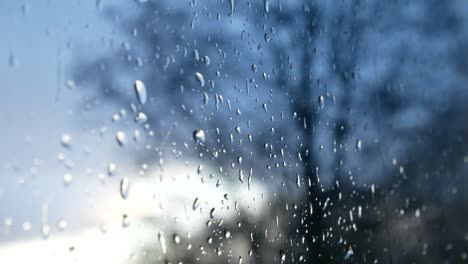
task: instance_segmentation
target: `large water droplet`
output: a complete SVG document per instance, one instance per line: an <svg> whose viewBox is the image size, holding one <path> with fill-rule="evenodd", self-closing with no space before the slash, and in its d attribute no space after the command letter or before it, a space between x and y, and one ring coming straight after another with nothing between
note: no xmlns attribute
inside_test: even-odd
<svg viewBox="0 0 468 264"><path fill-rule="evenodd" d="M129 179L126 177L125 177L121 179L120 184L120 194L123 199L127 199L129 194Z"/></svg>
<svg viewBox="0 0 468 264"><path fill-rule="evenodd" d="M264 9L267 14L269 11L269 0L264 0Z"/></svg>
<svg viewBox="0 0 468 264"><path fill-rule="evenodd" d="M200 144L204 143L205 139L205 132L202 130L195 130L193 133L193 137L194 141L198 144Z"/></svg>
<svg viewBox="0 0 468 264"><path fill-rule="evenodd" d="M134 84L135 91L139 102L142 105L146 103L147 97L146 87L144 83L140 80L136 80Z"/></svg>
<svg viewBox="0 0 468 264"><path fill-rule="evenodd" d="M206 84L205 83L204 77L201 73L197 72L195 73L195 77L198 82L201 88L202 87Z"/></svg>
<svg viewBox="0 0 468 264"><path fill-rule="evenodd" d="M231 8L231 12L230 12L229 16L232 16L234 12L234 8L235 2L234 1L236 0L229 0Z"/></svg>

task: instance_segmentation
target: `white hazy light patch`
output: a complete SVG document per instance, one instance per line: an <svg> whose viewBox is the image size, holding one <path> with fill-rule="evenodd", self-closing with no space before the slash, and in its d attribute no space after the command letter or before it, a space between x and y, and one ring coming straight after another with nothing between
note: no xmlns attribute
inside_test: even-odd
<svg viewBox="0 0 468 264"><path fill-rule="evenodd" d="M239 202L239 210L243 210L243 216L256 220L266 207L269 199L265 189L253 182L249 192L246 186L239 183L234 175L228 177L216 174L215 170L205 165L202 176L198 174L196 162L189 166L182 164L169 164L165 166L163 172L154 172L148 177L131 177L132 186L131 195L124 201L120 196L119 189L115 187L115 193L99 196L95 202L95 207L85 212L92 221L84 221L82 229L59 232L52 232L46 241L39 235L28 240L11 242L0 246L0 263L33 263L37 262L53 264L58 263L130 263L132 254L138 251L141 243L157 245L157 234L162 233L169 237L176 229L179 234L190 232L194 238L206 231L206 222L210 217L211 208L216 208L215 218L227 220L235 217L236 213L234 203ZM127 215L130 219L127 227L122 227L122 215ZM163 259L164 255L162 248L155 246L159 256ZM195 198L198 204L197 209L192 209ZM171 251L172 243L167 243L167 252ZM122 172L128 173L128 169L123 167ZM216 176L212 178L208 177L212 172ZM216 188L218 180L223 183ZM105 232L102 231L101 225L105 225ZM229 200L225 199L225 194L229 194ZM106 184L117 184L113 181Z"/></svg>

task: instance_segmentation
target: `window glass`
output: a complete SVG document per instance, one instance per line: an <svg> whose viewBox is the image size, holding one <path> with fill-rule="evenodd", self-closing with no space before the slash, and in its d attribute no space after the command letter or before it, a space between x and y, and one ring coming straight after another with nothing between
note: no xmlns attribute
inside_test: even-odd
<svg viewBox="0 0 468 264"><path fill-rule="evenodd" d="M468 263L468 52L468 3L464 1L417 1L229 0L23 1L3 0L0 6L0 25L3 36L0 46L0 136L0 263L452 263Z"/></svg>

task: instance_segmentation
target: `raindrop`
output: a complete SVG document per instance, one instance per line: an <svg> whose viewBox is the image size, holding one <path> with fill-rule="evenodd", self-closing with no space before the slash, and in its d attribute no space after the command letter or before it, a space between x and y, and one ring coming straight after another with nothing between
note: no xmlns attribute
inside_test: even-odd
<svg viewBox="0 0 468 264"><path fill-rule="evenodd" d="M71 136L68 134L63 134L61 138L61 143L63 146L68 148L69 147L70 147L71 140Z"/></svg>
<svg viewBox="0 0 468 264"><path fill-rule="evenodd" d="M134 130L133 137L134 141L137 142L140 140L140 136L141 134L139 130Z"/></svg>
<svg viewBox="0 0 468 264"><path fill-rule="evenodd" d="M239 170L239 179L242 184L244 183L244 178L243 171L241 170Z"/></svg>
<svg viewBox="0 0 468 264"><path fill-rule="evenodd" d="M236 0L229 0L231 9L231 11L229 15L230 16L232 16L234 12L234 8L235 2L234 1Z"/></svg>
<svg viewBox="0 0 468 264"><path fill-rule="evenodd" d="M176 245L180 244L181 240L179 235L175 234L174 233L173 239L175 244L178 244Z"/></svg>
<svg viewBox="0 0 468 264"><path fill-rule="evenodd" d="M231 237L231 234L229 230L225 229L224 232L224 236L227 240L228 239Z"/></svg>
<svg viewBox="0 0 468 264"><path fill-rule="evenodd" d="M32 228L32 224L29 222L25 222L22 224L22 228L24 232L25 231L26 232L31 230Z"/></svg>
<svg viewBox="0 0 468 264"><path fill-rule="evenodd" d="M195 73L195 77L198 82L201 88L202 87L206 84L205 83L204 77L201 73L197 72Z"/></svg>
<svg viewBox="0 0 468 264"><path fill-rule="evenodd" d="M353 254L354 253L352 247L351 249L351 245L348 249L348 251L347 251L345 256L344 258L345 260L351 257Z"/></svg>
<svg viewBox="0 0 468 264"><path fill-rule="evenodd" d="M65 186L69 186L71 184L72 180L72 175L69 173L65 173L67 174L64 174L63 178L64 184Z"/></svg>
<svg viewBox="0 0 468 264"><path fill-rule="evenodd" d="M120 184L120 194L123 199L127 199L128 198L129 190L129 179L126 177L125 177L121 179Z"/></svg>
<svg viewBox="0 0 468 264"><path fill-rule="evenodd" d="M205 64L208 65L210 64L210 58L208 56L204 56L203 61L204 59Z"/></svg>
<svg viewBox="0 0 468 264"><path fill-rule="evenodd" d="M140 112L135 116L134 120L139 123L143 123L147 121L147 115L145 113L141 112Z"/></svg>
<svg viewBox="0 0 468 264"><path fill-rule="evenodd" d="M286 260L286 255L284 251L282 250L281 249L279 253L280 255L280 259L281 263L284 263Z"/></svg>
<svg viewBox="0 0 468 264"><path fill-rule="evenodd" d="M216 208L212 208L210 211L210 218L212 218L212 220L215 216L215 214Z"/></svg>
<svg viewBox="0 0 468 264"><path fill-rule="evenodd" d="M202 130L195 130L193 133L193 137L194 141L198 144L200 144L204 143L205 139L205 132Z"/></svg>
<svg viewBox="0 0 468 264"><path fill-rule="evenodd" d="M118 131L116 134L116 140L119 145L119 146L123 146L126 142L126 136L125 132L122 131Z"/></svg>
<svg viewBox="0 0 468 264"><path fill-rule="evenodd" d="M192 205L193 210L196 210L198 208L199 204L199 198L195 198L195 199Z"/></svg>
<svg viewBox="0 0 468 264"><path fill-rule="evenodd" d="M325 100L323 95L322 95L318 97L318 102L320 110L321 109L323 109L325 105Z"/></svg>
<svg viewBox="0 0 468 264"><path fill-rule="evenodd" d="M297 175L296 182L297 187L300 188L301 186L301 179L299 175Z"/></svg>
<svg viewBox="0 0 468 264"><path fill-rule="evenodd" d="M252 64L251 67L253 72L257 72L257 65L256 64Z"/></svg>
<svg viewBox="0 0 468 264"><path fill-rule="evenodd" d="M58 230L60 231L64 231L67 228L68 224L65 220L61 220L59 221L58 221L56 225Z"/></svg>
<svg viewBox="0 0 468 264"><path fill-rule="evenodd" d="M109 176L114 175L116 170L116 164L111 162L112 163L109 163L107 168L107 172Z"/></svg>
<svg viewBox="0 0 468 264"><path fill-rule="evenodd" d="M48 238L48 237L50 233L50 226L46 224L44 224L43 226L42 224L41 232L44 239Z"/></svg>
<svg viewBox="0 0 468 264"><path fill-rule="evenodd" d="M144 83L140 80L136 80L134 84L135 91L139 102L142 105L146 103L147 97L146 87Z"/></svg>
<svg viewBox="0 0 468 264"><path fill-rule="evenodd" d="M264 0L264 9L267 14L269 11L269 0Z"/></svg>
<svg viewBox="0 0 468 264"><path fill-rule="evenodd" d="M241 134L241 129L238 125L236 128L235 126L235 131L239 134Z"/></svg>
<svg viewBox="0 0 468 264"><path fill-rule="evenodd" d="M254 169L250 168L248 178L248 188L250 191L250 187L251 179L253 174L253 170Z"/></svg>
<svg viewBox="0 0 468 264"><path fill-rule="evenodd" d="M241 156L240 155L237 159L237 161L238 165L242 165L242 162L243 160Z"/></svg>
<svg viewBox="0 0 468 264"><path fill-rule="evenodd" d="M128 215L126 214L122 214L122 227L126 228L127 227L130 225L130 220Z"/></svg>
<svg viewBox="0 0 468 264"><path fill-rule="evenodd" d="M356 145L356 147L358 151L361 151L362 147L362 140L358 139L360 140L357 140Z"/></svg>
<svg viewBox="0 0 468 264"><path fill-rule="evenodd" d="M159 232L158 235L158 239L162 249L163 254L166 254L167 253L167 249L165 240L164 236L162 232Z"/></svg>

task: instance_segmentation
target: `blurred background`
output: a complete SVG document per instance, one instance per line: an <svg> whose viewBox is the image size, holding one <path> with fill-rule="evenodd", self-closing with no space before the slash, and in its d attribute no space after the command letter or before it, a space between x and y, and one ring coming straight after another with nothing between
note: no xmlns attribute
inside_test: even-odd
<svg viewBox="0 0 468 264"><path fill-rule="evenodd" d="M0 263L239 263L468 263L468 20L468 3L462 0L446 2L433 0L410 1L234 0L15 1L7 0L0 2L0 19L3 39L0 43L0 78L2 86L0 120Z"/></svg>

